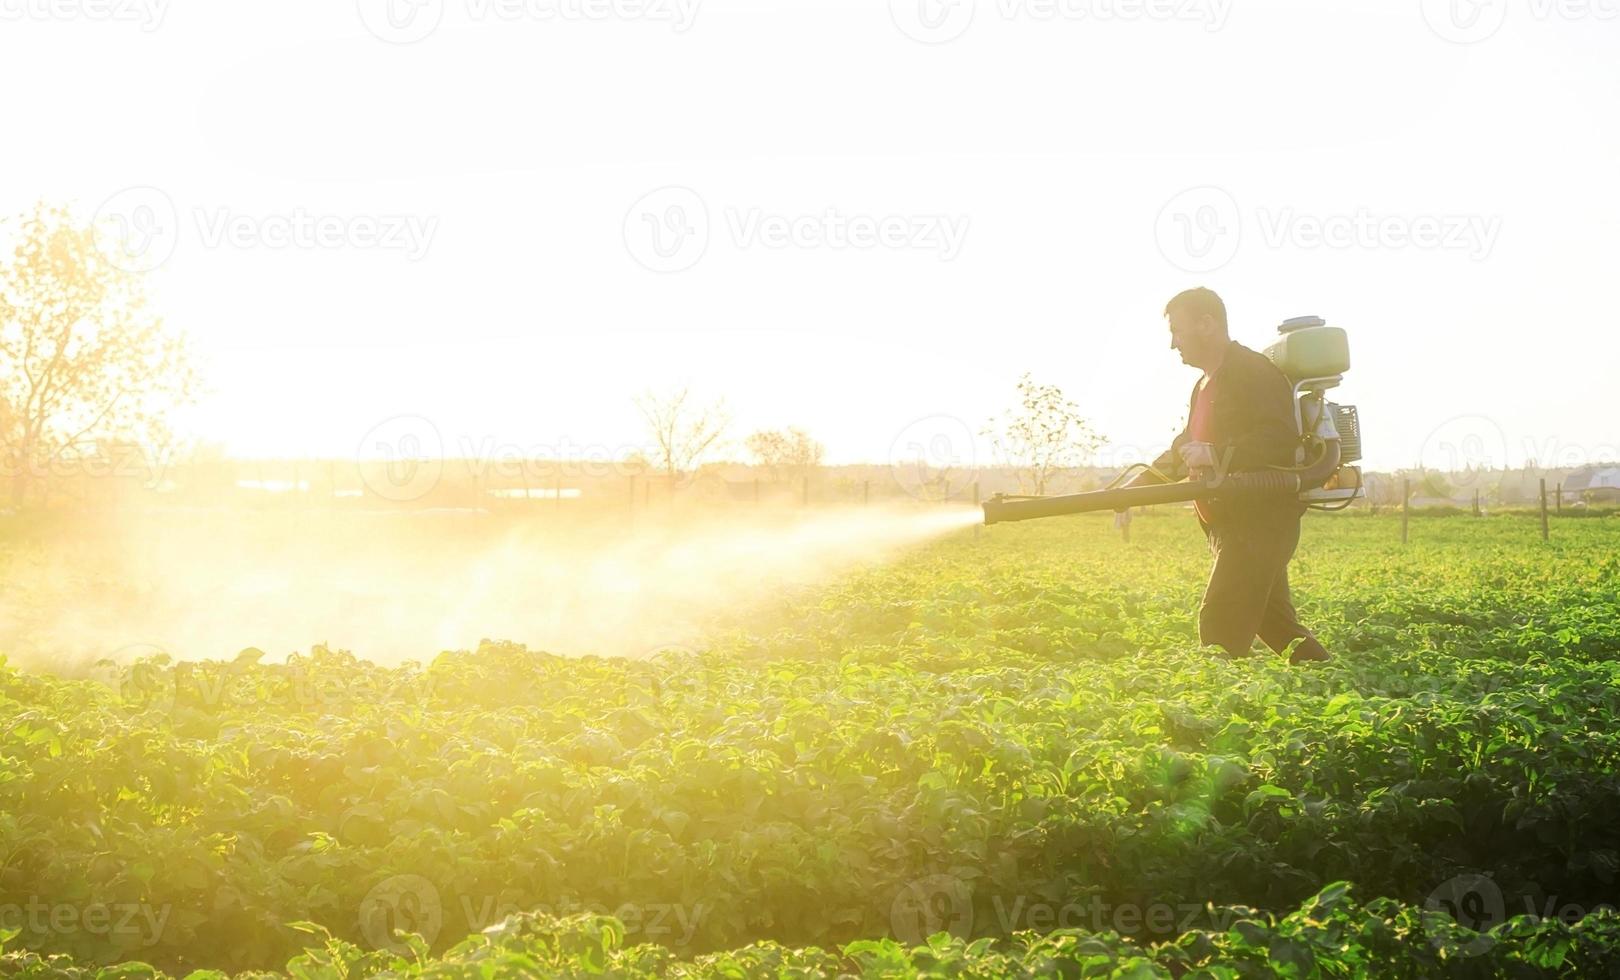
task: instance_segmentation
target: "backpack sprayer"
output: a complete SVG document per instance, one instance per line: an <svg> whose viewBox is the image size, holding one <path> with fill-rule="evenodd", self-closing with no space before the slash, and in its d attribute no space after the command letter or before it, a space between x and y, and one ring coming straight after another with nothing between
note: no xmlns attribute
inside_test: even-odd
<svg viewBox="0 0 1620 980"><path fill-rule="evenodd" d="M1344 329L1330 326L1315 316L1290 319L1279 326L1280 339L1264 352L1293 385L1294 420L1299 439L1294 466L1239 473L1218 473L1207 480L1171 482L1145 463L1129 467L1104 489L1085 493L1045 497L1026 497L997 494L982 506L986 525L1023 520L1223 497L1295 499L1319 510L1343 510L1364 493L1359 468L1351 465L1362 458L1357 408L1326 401L1325 393L1339 385L1350 366L1348 339ZM1122 486L1127 480L1144 473L1162 481L1156 484Z"/></svg>

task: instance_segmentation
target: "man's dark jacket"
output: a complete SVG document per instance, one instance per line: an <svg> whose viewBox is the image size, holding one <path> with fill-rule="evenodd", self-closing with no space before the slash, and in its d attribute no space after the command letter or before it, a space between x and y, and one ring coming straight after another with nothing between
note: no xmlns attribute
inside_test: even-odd
<svg viewBox="0 0 1620 980"><path fill-rule="evenodd" d="M1228 473L1258 471L1274 466L1296 467L1295 452L1300 443L1296 427L1292 386L1283 373L1267 357L1232 340L1222 363L1210 380L1212 401L1210 405L1215 459ZM1278 501L1274 499L1216 498L1210 508L1214 524L1251 517L1285 513L1297 516L1306 508L1297 501ZM1186 428L1174 440L1171 447L1153 462L1153 467L1172 479L1183 479L1189 474L1178 450L1191 439ZM1199 387L1195 384L1189 404L1189 426Z"/></svg>

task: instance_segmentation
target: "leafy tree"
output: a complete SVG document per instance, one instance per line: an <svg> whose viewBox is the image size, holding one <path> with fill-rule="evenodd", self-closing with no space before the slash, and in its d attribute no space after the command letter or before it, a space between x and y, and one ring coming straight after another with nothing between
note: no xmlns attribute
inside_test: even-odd
<svg viewBox="0 0 1620 980"><path fill-rule="evenodd" d="M704 455L714 447L730 423L730 417L722 401L703 406L694 402L688 389L684 388L666 393L647 392L636 398L636 404L644 418L653 441L652 460L655 466L664 472L672 485L699 465Z"/></svg>
<svg viewBox="0 0 1620 980"><path fill-rule="evenodd" d="M1451 498L1453 491L1451 481L1447 474L1433 470L1423 472L1417 485L1422 495L1438 498Z"/></svg>
<svg viewBox="0 0 1620 980"><path fill-rule="evenodd" d="M820 467L825 455L825 446L811 437L805 430L795 427L780 431L763 430L754 433L745 440L745 447L755 461L769 471L773 481L802 478Z"/></svg>
<svg viewBox="0 0 1620 980"><path fill-rule="evenodd" d="M1054 385L1037 385L1027 372L1016 385L1020 403L1005 415L991 419L982 434L990 438L994 450L1004 464L1016 469L1021 492L1042 495L1067 473L1084 465L1092 453L1105 442L1079 412L1078 405L1065 397L1060 388Z"/></svg>
<svg viewBox="0 0 1620 980"><path fill-rule="evenodd" d="M19 222L17 240L10 256L0 256L0 439L14 503L22 503L54 471L93 460L101 447L119 443L136 443L150 451L171 439L168 416L172 409L193 399L199 382L184 341L147 310L142 276L117 267L98 246L95 227L78 224L66 209L41 205Z"/></svg>

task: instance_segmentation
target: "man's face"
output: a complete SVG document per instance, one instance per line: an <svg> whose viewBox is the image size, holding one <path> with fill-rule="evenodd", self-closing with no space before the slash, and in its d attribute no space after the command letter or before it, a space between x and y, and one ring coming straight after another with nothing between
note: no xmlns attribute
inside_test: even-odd
<svg viewBox="0 0 1620 980"><path fill-rule="evenodd" d="M1179 353L1183 363L1201 368L1208 350L1208 340L1212 327L1212 320L1208 315L1194 316L1182 310L1175 310L1167 316L1171 337L1171 347Z"/></svg>

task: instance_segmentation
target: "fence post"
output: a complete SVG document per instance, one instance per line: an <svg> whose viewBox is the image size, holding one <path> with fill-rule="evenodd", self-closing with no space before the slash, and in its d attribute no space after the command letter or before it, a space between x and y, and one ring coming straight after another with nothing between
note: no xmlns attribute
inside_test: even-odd
<svg viewBox="0 0 1620 980"><path fill-rule="evenodd" d="M1409 540L1410 491L1410 477L1403 477L1402 523L1401 527L1402 541L1403 545L1407 544Z"/></svg>
<svg viewBox="0 0 1620 980"><path fill-rule="evenodd" d="M1477 518L1480 517L1480 491L1476 489L1473 496L1473 516Z"/></svg>
<svg viewBox="0 0 1620 980"><path fill-rule="evenodd" d="M1562 511L1563 483L1560 481L1557 485L1556 510L1556 514L1561 515Z"/></svg>
<svg viewBox="0 0 1620 980"><path fill-rule="evenodd" d="M981 489L980 482L975 480L973 484L973 504L975 508L981 508ZM976 542L980 538L983 526L982 522L974 524L974 537Z"/></svg>
<svg viewBox="0 0 1620 980"><path fill-rule="evenodd" d="M1546 490L1546 481L1544 477L1540 481L1540 512L1541 534L1542 540L1545 542L1549 540L1548 513L1547 507Z"/></svg>

